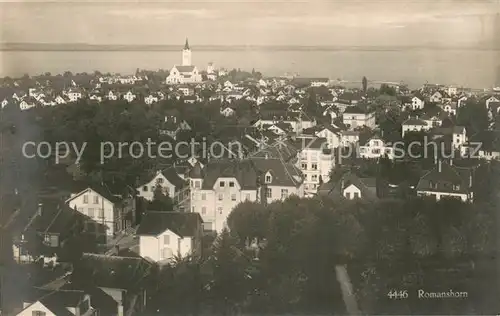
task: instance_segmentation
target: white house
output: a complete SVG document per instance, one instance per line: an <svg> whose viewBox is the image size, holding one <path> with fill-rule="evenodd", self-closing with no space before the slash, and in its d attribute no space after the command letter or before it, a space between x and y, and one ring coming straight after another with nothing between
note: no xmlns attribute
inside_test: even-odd
<svg viewBox="0 0 500 316"><path fill-rule="evenodd" d="M318 137L325 138L329 146L329 148L336 148L340 146L341 144L341 130L331 125L328 125L316 132L316 136Z"/></svg>
<svg viewBox="0 0 500 316"><path fill-rule="evenodd" d="M329 174L335 164L334 154L328 143L326 138L316 138L312 140L306 139L299 140L306 146L299 146L300 150L298 154L299 159L298 159L297 164L304 176L304 193L307 195L312 195L316 193L321 184L329 181Z"/></svg>
<svg viewBox="0 0 500 316"><path fill-rule="evenodd" d="M24 100L22 100L19 104L20 109L23 110L27 110L35 107L36 105L35 103L28 99Z"/></svg>
<svg viewBox="0 0 500 316"><path fill-rule="evenodd" d="M448 103L443 106L443 110L450 115L456 115L458 106L457 103L451 102L453 103Z"/></svg>
<svg viewBox="0 0 500 316"><path fill-rule="evenodd" d="M395 154L394 147L390 144L386 143L381 137L377 136L373 136L365 143L359 147L359 156L362 158L369 159L380 158L386 156L390 159L394 159L394 152Z"/></svg>
<svg viewBox="0 0 500 316"><path fill-rule="evenodd" d="M139 252L141 257L160 263L169 263L176 257L183 258L190 255L196 256L201 254L201 244L203 232L202 219L198 213L170 212L149 211L144 216L136 233L139 237Z"/></svg>
<svg viewBox="0 0 500 316"><path fill-rule="evenodd" d="M495 102L500 102L499 98L498 98L495 96L490 96L490 97L486 99L485 104L486 104L486 108L490 109L489 108L490 103Z"/></svg>
<svg viewBox="0 0 500 316"><path fill-rule="evenodd" d="M108 192L107 189L99 187L98 189L90 187L72 195L65 202L72 208L94 220L96 222L106 226L106 237L111 238L117 233L131 226L132 222L134 219L131 213L135 211L135 204L125 205L124 201L120 198ZM96 231L96 233L101 233Z"/></svg>
<svg viewBox="0 0 500 316"><path fill-rule="evenodd" d="M466 132L466 128L462 126L455 126L453 127L452 138L452 144L453 148L457 149L461 149L462 146L468 141Z"/></svg>
<svg viewBox="0 0 500 316"><path fill-rule="evenodd" d="M124 98L127 102L131 102L135 100L136 99L136 95L133 93L131 92L133 91L129 91L123 95L123 100Z"/></svg>
<svg viewBox="0 0 500 316"><path fill-rule="evenodd" d="M118 100L118 95L116 94L111 90L110 90L107 95L107 99L110 100L114 101Z"/></svg>
<svg viewBox="0 0 500 316"><path fill-rule="evenodd" d="M411 100L411 106L412 110L414 110L423 109L425 104L424 98L422 97L417 96L413 96L413 97Z"/></svg>
<svg viewBox="0 0 500 316"><path fill-rule="evenodd" d="M360 108L356 106L346 108L342 115L343 120L343 124L350 127L350 129L356 129L354 128L365 126L373 130L376 126L375 119L375 112L368 111Z"/></svg>
<svg viewBox="0 0 500 316"><path fill-rule="evenodd" d="M416 118L411 118L407 120L402 123L402 137L404 137L406 133L411 132L417 132L430 130L432 126L427 123L427 122L423 120Z"/></svg>
<svg viewBox="0 0 500 316"><path fill-rule="evenodd" d="M436 103L440 103L442 101L443 95L440 91L438 91L434 92L430 97L429 100L432 102Z"/></svg>
<svg viewBox="0 0 500 316"><path fill-rule="evenodd" d="M80 89L72 88L66 92L66 96L69 98L70 102L75 102L83 97L82 93Z"/></svg>
<svg viewBox="0 0 500 316"><path fill-rule="evenodd" d="M145 104L150 105L159 101L158 97L151 94L147 96L144 99Z"/></svg>
<svg viewBox="0 0 500 316"><path fill-rule="evenodd" d="M311 87L317 87L324 86L328 86L329 82L329 79L327 78L314 78L312 79L311 80Z"/></svg>
<svg viewBox="0 0 500 316"><path fill-rule="evenodd" d="M92 316L96 315L100 310L92 306L91 296L83 291L75 290L45 290L39 289L38 292L41 296L34 302L25 302L23 305L23 310L16 314L16 316L58 316L67 315Z"/></svg>
<svg viewBox="0 0 500 316"><path fill-rule="evenodd" d="M182 200L184 197L178 195L182 195L184 191L187 187L188 183L178 175L176 169L172 167L167 169L157 172L152 179L149 179L137 188L138 194L141 197L149 201L152 201L154 196L154 192L157 186L161 187L163 193L168 196L175 201L178 198Z"/></svg>

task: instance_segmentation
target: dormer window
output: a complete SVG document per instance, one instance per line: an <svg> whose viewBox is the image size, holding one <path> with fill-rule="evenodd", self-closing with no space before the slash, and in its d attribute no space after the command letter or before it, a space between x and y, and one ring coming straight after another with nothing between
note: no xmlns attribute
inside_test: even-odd
<svg viewBox="0 0 500 316"><path fill-rule="evenodd" d="M229 187L234 187L234 182L232 181L229 182Z"/></svg>
<svg viewBox="0 0 500 316"><path fill-rule="evenodd" d="M220 181L219 187L220 186L221 187L225 187L225 182L224 181Z"/></svg>
<svg viewBox="0 0 500 316"><path fill-rule="evenodd" d="M266 173L265 179L265 183L269 184L270 183L272 182L272 176L268 173L267 175Z"/></svg>
<svg viewBox="0 0 500 316"><path fill-rule="evenodd" d="M456 184L453 185L453 190L455 191L459 191L460 189L460 185Z"/></svg>

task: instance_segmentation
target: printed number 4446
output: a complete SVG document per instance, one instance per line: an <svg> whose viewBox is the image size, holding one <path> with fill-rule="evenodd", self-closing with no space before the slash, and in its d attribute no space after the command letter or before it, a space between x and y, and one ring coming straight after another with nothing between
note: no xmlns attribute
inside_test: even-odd
<svg viewBox="0 0 500 316"><path fill-rule="evenodd" d="M392 290L386 295L391 299L404 299L408 298L408 291L406 290L402 291Z"/></svg>

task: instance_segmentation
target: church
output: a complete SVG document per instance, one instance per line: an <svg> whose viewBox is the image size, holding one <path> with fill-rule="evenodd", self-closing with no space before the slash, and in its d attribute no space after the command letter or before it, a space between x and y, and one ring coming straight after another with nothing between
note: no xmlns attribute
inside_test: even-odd
<svg viewBox="0 0 500 316"><path fill-rule="evenodd" d="M202 81L202 77L196 66L192 65L191 58L191 50L189 46L188 39L186 39L185 45L182 51L182 65L176 65L170 70L170 74L166 79L166 84L178 84L193 83L197 83Z"/></svg>

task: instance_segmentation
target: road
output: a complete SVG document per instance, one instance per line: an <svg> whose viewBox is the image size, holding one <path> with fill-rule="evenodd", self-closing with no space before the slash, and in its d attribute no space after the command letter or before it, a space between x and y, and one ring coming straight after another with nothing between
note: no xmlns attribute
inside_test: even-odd
<svg viewBox="0 0 500 316"><path fill-rule="evenodd" d="M346 306L347 311L349 315L361 315L360 311L357 304L354 293L352 284L348 275L346 267L343 265L338 265L335 267L337 279L340 285L342 292L344 302Z"/></svg>

